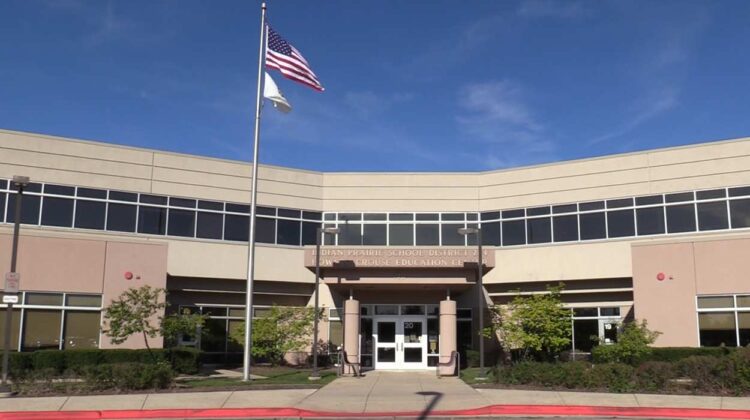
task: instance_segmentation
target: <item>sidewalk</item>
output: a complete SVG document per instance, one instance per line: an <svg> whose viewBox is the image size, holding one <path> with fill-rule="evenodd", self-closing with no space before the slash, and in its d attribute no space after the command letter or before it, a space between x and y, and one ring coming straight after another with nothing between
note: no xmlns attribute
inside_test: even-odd
<svg viewBox="0 0 750 420"><path fill-rule="evenodd" d="M609 394L603 393L474 389L456 378L436 379L433 373L369 372L365 378L341 378L320 389L264 390L88 396L21 398L0 399L0 419L41 419L168 418L253 418L282 417L286 418L345 417L433 417L546 415L622 417L677 418L723 418L750 419L750 398L633 394Z"/></svg>

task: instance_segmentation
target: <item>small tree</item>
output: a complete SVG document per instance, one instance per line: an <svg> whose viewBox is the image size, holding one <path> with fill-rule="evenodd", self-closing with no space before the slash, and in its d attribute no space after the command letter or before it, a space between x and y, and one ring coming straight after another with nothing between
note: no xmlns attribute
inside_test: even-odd
<svg viewBox="0 0 750 420"><path fill-rule="evenodd" d="M184 308L182 312L169 315L164 318L161 323L161 332L168 347L173 347L178 345L180 338L185 336L194 337L204 328L208 315L196 313L192 313L188 308Z"/></svg>
<svg viewBox="0 0 750 420"><path fill-rule="evenodd" d="M640 322L635 320L624 325L616 343L611 345L604 346L599 353L606 356L598 358L610 362L618 362L636 365L646 359L652 352L651 346L662 332L649 330L646 319Z"/></svg>
<svg viewBox="0 0 750 420"><path fill-rule="evenodd" d="M154 288L148 285L137 288L131 288L122 293L118 298L112 301L104 311L105 327L104 332L113 344L121 344L134 334L142 334L147 349L153 360L157 361L148 344L148 337L153 338L159 335L161 318L157 316L167 306L162 297L166 290L159 288Z"/></svg>
<svg viewBox="0 0 750 420"><path fill-rule="evenodd" d="M524 358L531 356L547 360L551 360L563 350L569 346L571 341L571 315L569 309L564 308L560 296L563 285L548 288L548 293L529 296L516 296L507 306L497 305L490 307L492 315L492 325L483 332L486 337L496 336L508 354L513 350L520 350Z"/></svg>
<svg viewBox="0 0 750 420"><path fill-rule="evenodd" d="M308 344L312 334L315 312L314 308L306 307L288 307L272 306L267 316L253 320L253 335L252 356L267 360L274 364L280 364L285 354L294 350L301 350ZM237 343L244 344L245 324L242 323L230 333L230 338Z"/></svg>

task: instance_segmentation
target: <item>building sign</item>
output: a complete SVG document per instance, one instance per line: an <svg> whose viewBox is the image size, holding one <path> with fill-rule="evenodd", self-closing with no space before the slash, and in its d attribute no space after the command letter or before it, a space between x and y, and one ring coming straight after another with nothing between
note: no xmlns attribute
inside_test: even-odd
<svg viewBox="0 0 750 420"><path fill-rule="evenodd" d="M7 272L5 275L4 293L18 293L20 286L20 273L16 272Z"/></svg>
<svg viewBox="0 0 750 420"><path fill-rule="evenodd" d="M476 264L478 250L474 248L358 248L327 247L321 249L320 262L320 267L361 268L460 268L465 267L468 262ZM310 268L315 267L316 261L315 248L306 248L305 253L305 265ZM494 267L494 250L483 250L483 265L490 267Z"/></svg>

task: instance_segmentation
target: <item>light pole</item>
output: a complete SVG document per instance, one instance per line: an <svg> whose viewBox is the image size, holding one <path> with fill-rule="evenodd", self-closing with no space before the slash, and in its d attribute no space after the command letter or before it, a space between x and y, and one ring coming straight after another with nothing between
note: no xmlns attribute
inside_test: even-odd
<svg viewBox="0 0 750 420"><path fill-rule="evenodd" d="M320 269L320 262L321 240L324 234L338 235L339 229L335 227L330 227L326 228L318 227L316 231L316 273L315 280L314 323L313 341L312 344L313 370L309 380L319 380L320 378L318 370L318 362L317 358L318 354L318 335L319 313L319 291Z"/></svg>
<svg viewBox="0 0 750 420"><path fill-rule="evenodd" d="M485 380L484 349L484 338L483 334L484 326L484 300L483 277L483 265L482 242L482 231L480 227L469 227L467 228L459 228L458 233L465 236L472 235L476 235L478 250L477 277L477 305L479 329L480 336L479 341L480 372L476 380Z"/></svg>
<svg viewBox="0 0 750 420"><path fill-rule="evenodd" d="M13 234L10 272L6 277L4 292L4 296L15 295L17 300L17 283L14 288L9 287L9 280L12 275L16 281L18 280L16 272L18 243L21 218L22 202L23 191L30 181L29 177L23 176L14 176L12 182L17 189L14 218L14 227ZM11 342L11 337L13 306L13 302L9 299L7 305L5 319L4 343L2 369L2 382L0 385L1 392L9 392L10 390L7 382L9 363L9 357Z"/></svg>

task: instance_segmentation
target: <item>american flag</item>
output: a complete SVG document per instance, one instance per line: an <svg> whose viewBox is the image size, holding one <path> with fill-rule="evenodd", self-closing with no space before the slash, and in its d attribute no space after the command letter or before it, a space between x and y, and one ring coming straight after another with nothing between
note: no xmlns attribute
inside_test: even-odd
<svg viewBox="0 0 750 420"><path fill-rule="evenodd" d="M308 63L301 53L284 39L267 24L266 66L278 70L287 78L306 85L319 91L324 90L317 77L311 69Z"/></svg>

